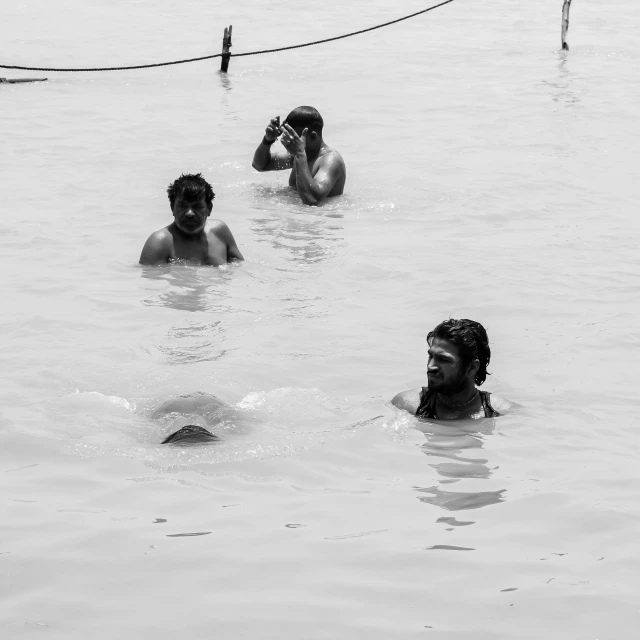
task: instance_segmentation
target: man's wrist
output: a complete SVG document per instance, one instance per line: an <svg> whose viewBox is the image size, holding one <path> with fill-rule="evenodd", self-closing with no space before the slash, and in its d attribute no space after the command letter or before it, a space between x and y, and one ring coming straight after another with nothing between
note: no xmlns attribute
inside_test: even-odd
<svg viewBox="0 0 640 640"><path fill-rule="evenodd" d="M277 139L277 138L272 139L274 140L268 140L265 135L263 138L262 143L268 146L270 146L274 144Z"/></svg>

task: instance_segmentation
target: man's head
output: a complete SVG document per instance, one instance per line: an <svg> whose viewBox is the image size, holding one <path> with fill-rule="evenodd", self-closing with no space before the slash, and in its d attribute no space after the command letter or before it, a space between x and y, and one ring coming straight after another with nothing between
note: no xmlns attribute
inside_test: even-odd
<svg viewBox="0 0 640 640"><path fill-rule="evenodd" d="M429 387L444 393L456 393L474 384L479 386L483 384L488 374L487 369L491 355L486 331L480 323L466 319L450 319L442 322L426 336L429 347L429 362L428 367Z"/></svg>
<svg viewBox="0 0 640 640"><path fill-rule="evenodd" d="M215 195L210 184L199 174L183 174L168 187L167 192L177 228L189 235L200 233L204 228L212 209L212 203Z"/></svg>
<svg viewBox="0 0 640 640"><path fill-rule="evenodd" d="M313 151L319 149L322 143L322 133L324 124L323 119L319 112L315 108L308 106L300 106L289 113L283 124L287 124L293 128L300 137L304 129L308 129L307 134L307 143L306 145L307 151Z"/></svg>

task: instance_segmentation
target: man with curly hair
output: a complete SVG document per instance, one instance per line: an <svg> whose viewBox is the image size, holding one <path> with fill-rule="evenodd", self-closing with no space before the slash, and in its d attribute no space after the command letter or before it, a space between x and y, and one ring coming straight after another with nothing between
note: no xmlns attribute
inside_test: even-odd
<svg viewBox="0 0 640 640"><path fill-rule="evenodd" d="M143 248L139 263L145 265L155 265L178 261L184 261L207 265L219 266L235 260L243 261L244 259L228 226L222 220L209 220L215 195L210 184L199 174L184 174L170 185L167 191L174 220L171 224L150 235Z"/></svg>
<svg viewBox="0 0 640 640"><path fill-rule="evenodd" d="M487 370L491 355L487 333L480 323L466 319L450 319L442 322L427 335L428 351L429 357L427 367L428 386L399 393L391 400L394 405L424 419L451 420L470 418L489 418L498 417L510 407L510 403L477 388L483 384L488 374Z"/></svg>

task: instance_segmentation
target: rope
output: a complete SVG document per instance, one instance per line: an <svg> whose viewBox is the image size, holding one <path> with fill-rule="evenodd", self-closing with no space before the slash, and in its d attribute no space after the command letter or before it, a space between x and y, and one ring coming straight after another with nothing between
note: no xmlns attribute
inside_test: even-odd
<svg viewBox="0 0 640 640"><path fill-rule="evenodd" d="M75 68L56 68L32 67L0 64L0 68L31 71L66 72L88 72L134 70L167 66L189 63L222 57L222 53L181 60L160 63L115 67ZM283 51L307 47L347 38L375 30L407 20L428 12L450 3L454 0L446 0L428 8L400 18L369 28L334 37L302 44L237 54L227 54L233 57L242 57Z"/></svg>
<svg viewBox="0 0 640 640"><path fill-rule="evenodd" d="M391 21L372 27L343 35L316 41L303 44L264 50L247 53L235 54L232 57L239 57L269 53L301 48L343 39L375 30L398 23L428 12L454 1L452 0L447 0L438 4L417 12L395 20Z"/></svg>

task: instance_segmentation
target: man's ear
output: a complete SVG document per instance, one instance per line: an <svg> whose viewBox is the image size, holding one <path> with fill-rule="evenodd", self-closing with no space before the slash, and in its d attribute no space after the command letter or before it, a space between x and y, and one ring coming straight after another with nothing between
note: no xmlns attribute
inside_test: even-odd
<svg viewBox="0 0 640 640"><path fill-rule="evenodd" d="M467 374L474 380L475 380L476 375L480 367L480 363L478 359L473 359L469 365L467 370Z"/></svg>

